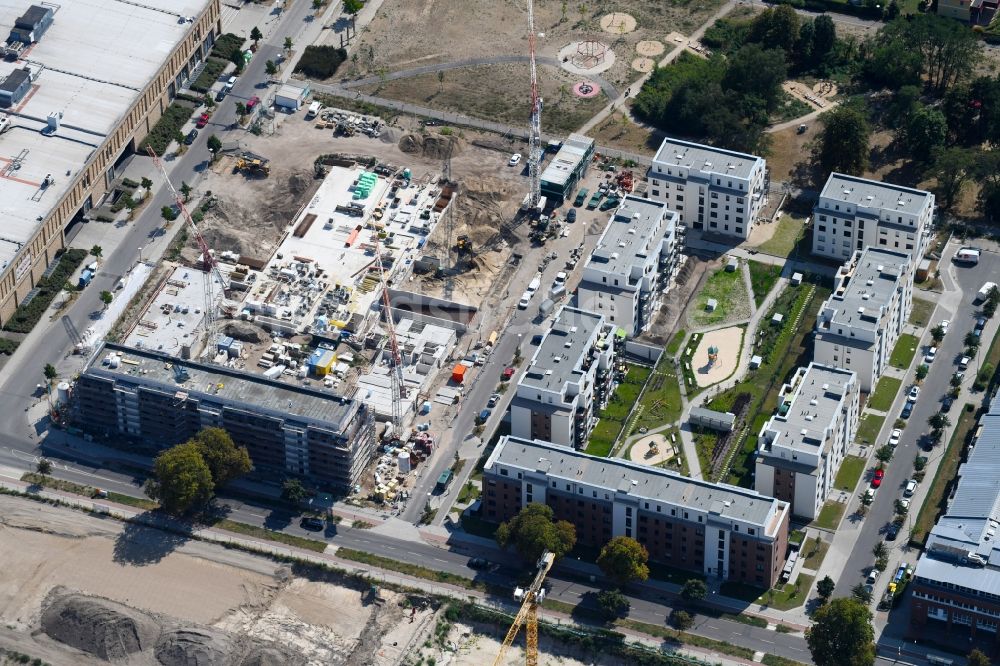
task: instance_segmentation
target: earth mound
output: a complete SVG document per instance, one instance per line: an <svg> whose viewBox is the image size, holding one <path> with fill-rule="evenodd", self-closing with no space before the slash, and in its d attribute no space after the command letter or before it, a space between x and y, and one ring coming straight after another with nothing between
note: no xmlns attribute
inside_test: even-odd
<svg viewBox="0 0 1000 666"><path fill-rule="evenodd" d="M161 630L158 620L143 612L109 600L72 593L66 594L57 589L53 591L54 596L42 614L41 623L43 631L53 639L108 661L126 660L130 655L143 651L155 644Z"/></svg>

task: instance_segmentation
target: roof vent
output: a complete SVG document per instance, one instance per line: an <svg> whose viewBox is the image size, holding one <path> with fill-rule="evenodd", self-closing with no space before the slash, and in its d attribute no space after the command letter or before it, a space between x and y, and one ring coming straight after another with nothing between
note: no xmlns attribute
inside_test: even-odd
<svg viewBox="0 0 1000 666"><path fill-rule="evenodd" d="M900 199L900 200L897 201L897 206L904 206L906 202Z"/></svg>
<svg viewBox="0 0 1000 666"><path fill-rule="evenodd" d="M800 430L800 435L805 436L808 434L808 429L804 428Z"/></svg>
<svg viewBox="0 0 1000 666"><path fill-rule="evenodd" d="M865 310L866 309L862 306L859 306L858 310L858 314L864 314Z"/></svg>
<svg viewBox="0 0 1000 666"><path fill-rule="evenodd" d="M881 264L880 263L877 267L877 269L880 273L881 272L885 270L885 266Z"/></svg>
<svg viewBox="0 0 1000 666"><path fill-rule="evenodd" d="M872 286L874 285L874 281L870 279L866 281L867 286Z"/></svg>
<svg viewBox="0 0 1000 666"><path fill-rule="evenodd" d="M828 390L830 386L828 383L824 383L822 386L822 388L824 391Z"/></svg>
<svg viewBox="0 0 1000 666"><path fill-rule="evenodd" d="M637 233L635 229L634 228L630 228L628 231L628 234L633 235L634 235Z"/></svg>
<svg viewBox="0 0 1000 666"><path fill-rule="evenodd" d="M813 421L814 419L814 415L810 414L808 414L805 416L805 420L809 422Z"/></svg>
<svg viewBox="0 0 1000 666"><path fill-rule="evenodd" d="M63 115L61 111L55 111L48 114L47 119L47 129L49 133L55 133L59 128Z"/></svg>
<svg viewBox="0 0 1000 666"><path fill-rule="evenodd" d="M850 190L845 188L845 189L841 190L844 195L849 195L851 191Z"/></svg>
<svg viewBox="0 0 1000 666"><path fill-rule="evenodd" d="M874 197L872 195L868 195L865 197L867 201L872 201Z"/></svg>
<svg viewBox="0 0 1000 666"><path fill-rule="evenodd" d="M549 369L545 371L545 375L548 376L552 375L553 373L554 372L550 369Z"/></svg>
<svg viewBox="0 0 1000 666"><path fill-rule="evenodd" d="M816 398L811 398L813 399L810 399L809 403L811 406L815 406L819 403L818 402Z"/></svg>
<svg viewBox="0 0 1000 666"><path fill-rule="evenodd" d="M577 326L572 326L570 329L571 334L572 333L576 333L578 331L578 327Z"/></svg>

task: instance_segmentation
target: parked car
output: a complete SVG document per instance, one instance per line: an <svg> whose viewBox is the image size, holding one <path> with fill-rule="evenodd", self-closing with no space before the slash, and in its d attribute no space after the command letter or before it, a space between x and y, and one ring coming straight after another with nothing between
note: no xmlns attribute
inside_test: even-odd
<svg viewBox="0 0 1000 666"><path fill-rule="evenodd" d="M920 389L917 385L913 385L908 393L907 398L908 402L916 402L917 398L918 398Z"/></svg>
<svg viewBox="0 0 1000 666"><path fill-rule="evenodd" d="M488 404L487 402L488 407L492 408L496 406L502 396L498 393L493 393L489 399Z"/></svg>
<svg viewBox="0 0 1000 666"><path fill-rule="evenodd" d="M191 145L196 139L199 133L197 129L192 129L186 136L184 141L185 145Z"/></svg>
<svg viewBox="0 0 1000 666"><path fill-rule="evenodd" d="M939 325L944 333L945 334L947 334L950 324L950 320L945 319L947 320L942 320L939 324Z"/></svg>
<svg viewBox="0 0 1000 666"><path fill-rule="evenodd" d="M471 568L477 570L484 570L490 568L490 562L484 558L478 557L473 557L468 561L467 565Z"/></svg>
<svg viewBox="0 0 1000 666"><path fill-rule="evenodd" d="M950 411L954 403L954 399L950 395L946 395L942 401L942 407L941 411L946 412Z"/></svg>
<svg viewBox="0 0 1000 666"><path fill-rule="evenodd" d="M570 208L566 215L566 221L569 223L575 223L577 216L577 212L575 208Z"/></svg>
<svg viewBox="0 0 1000 666"><path fill-rule="evenodd" d="M486 422L492 413L490 409L485 408L479 413L478 417L480 422Z"/></svg>
<svg viewBox="0 0 1000 666"><path fill-rule="evenodd" d="M516 166L520 163L522 156L520 153L515 153L509 158L508 165L512 167Z"/></svg>
<svg viewBox="0 0 1000 666"><path fill-rule="evenodd" d="M200 128L204 128L207 124L209 120L210 116L208 112L203 112L199 117L196 123L196 127L200 129Z"/></svg>
<svg viewBox="0 0 1000 666"><path fill-rule="evenodd" d="M913 402L907 402L903 407L901 413L901 418L908 419L912 413L913 407Z"/></svg>
<svg viewBox="0 0 1000 666"><path fill-rule="evenodd" d="M873 476L871 483L873 488L878 488L881 484L884 477L884 469L876 469Z"/></svg>
<svg viewBox="0 0 1000 666"><path fill-rule="evenodd" d="M924 359L927 364L931 364L935 360L937 351L937 347L931 347L928 351L924 358Z"/></svg>
<svg viewBox="0 0 1000 666"><path fill-rule="evenodd" d="M510 381L515 371L513 367L506 367L502 373L502 381Z"/></svg>
<svg viewBox="0 0 1000 666"><path fill-rule="evenodd" d="M900 504L901 508L905 511L909 510L911 500L907 498L904 498L900 500Z"/></svg>
<svg viewBox="0 0 1000 666"><path fill-rule="evenodd" d="M251 113L254 109L260 102L259 96L252 96L248 101L246 105L246 109L247 113Z"/></svg>
<svg viewBox="0 0 1000 666"><path fill-rule="evenodd" d="M324 528L324 523L321 519L314 517L304 517L300 522L300 526L304 529L311 531L322 531Z"/></svg>
<svg viewBox="0 0 1000 666"><path fill-rule="evenodd" d="M880 573L877 569L873 567L870 571L866 580L867 585L874 585L878 578Z"/></svg>
<svg viewBox="0 0 1000 666"><path fill-rule="evenodd" d="M900 441L901 435L901 429L893 429L891 432L888 443L890 446L894 447L898 445Z"/></svg>
<svg viewBox="0 0 1000 666"><path fill-rule="evenodd" d="M228 91L224 88L217 92L215 99L218 103L224 100Z"/></svg>
<svg viewBox="0 0 1000 666"><path fill-rule="evenodd" d="M971 358L968 356L962 356L959 361L959 366L961 370L966 370L971 362Z"/></svg>
<svg viewBox="0 0 1000 666"><path fill-rule="evenodd" d="M911 479L906 482L904 488L903 497L910 497L914 494L917 484L915 480Z"/></svg>
<svg viewBox="0 0 1000 666"><path fill-rule="evenodd" d="M895 541L898 535L899 531L899 525L895 523L891 523L887 529L885 539L888 541Z"/></svg>

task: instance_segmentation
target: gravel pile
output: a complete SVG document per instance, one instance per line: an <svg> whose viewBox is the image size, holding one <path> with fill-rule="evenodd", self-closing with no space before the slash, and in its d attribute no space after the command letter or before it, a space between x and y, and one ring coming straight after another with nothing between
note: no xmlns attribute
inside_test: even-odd
<svg viewBox="0 0 1000 666"><path fill-rule="evenodd" d="M164 634L155 648L156 660L164 666L227 666L232 663L230 657L233 648L231 640L225 634L202 628L180 628Z"/></svg>
<svg viewBox="0 0 1000 666"><path fill-rule="evenodd" d="M150 615L113 601L71 593L56 589L50 597L49 603L42 613L41 623L43 631L53 639L108 661L117 661L126 659L131 655L150 648L156 643L161 631L158 621Z"/></svg>

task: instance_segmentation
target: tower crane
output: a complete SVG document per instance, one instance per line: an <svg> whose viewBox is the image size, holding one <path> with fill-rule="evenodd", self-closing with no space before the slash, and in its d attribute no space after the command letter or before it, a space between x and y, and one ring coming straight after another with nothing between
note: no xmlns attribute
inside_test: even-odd
<svg viewBox="0 0 1000 666"><path fill-rule="evenodd" d="M522 625L526 625L526 666L537 666L538 660L538 627L537 610L538 606L544 599L543 581L554 563L554 554L547 551L542 554L537 564L537 572L535 578L524 594L522 605L517 613L495 660L492 666L500 666L506 653L516 637Z"/></svg>
<svg viewBox="0 0 1000 666"><path fill-rule="evenodd" d="M536 38L533 11L533 0L527 0L527 8L529 27L530 80L531 110L528 153L529 185L528 204L529 208L535 208L541 199L539 169L542 155L541 146L541 123L542 99L539 94L535 57L536 45Z"/></svg>
<svg viewBox="0 0 1000 666"><path fill-rule="evenodd" d="M403 381L402 368L402 360L391 312L391 305L379 241L379 233L377 229L373 229L374 235L374 246L383 300L383 309L389 340L392 367L390 372L392 412L393 431L397 433L401 431L403 417L402 412L403 399L407 396L407 391Z"/></svg>
<svg viewBox="0 0 1000 666"><path fill-rule="evenodd" d="M224 293L228 293L225 279L222 275L217 263L201 233L186 207L183 198L173 185L159 157L151 147L147 147L147 151L162 174L167 185L183 218L189 227L199 247L202 256L203 268L207 274L204 282L205 300L204 306L205 320L205 332L208 336L215 314L215 303L212 291L212 281L217 279Z"/></svg>

